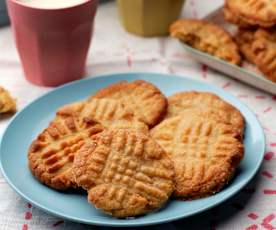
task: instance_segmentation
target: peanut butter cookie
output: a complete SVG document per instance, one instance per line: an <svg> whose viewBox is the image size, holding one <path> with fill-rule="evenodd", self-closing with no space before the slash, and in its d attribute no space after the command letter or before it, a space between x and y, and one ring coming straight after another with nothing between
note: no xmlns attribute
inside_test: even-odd
<svg viewBox="0 0 276 230"><path fill-rule="evenodd" d="M2 87L0 87L0 113L14 113L16 110L16 103L14 99L13 99L8 91Z"/></svg>
<svg viewBox="0 0 276 230"><path fill-rule="evenodd" d="M122 103L122 101L108 98L104 98L100 99L95 98L88 101L79 102L67 105L63 107L63 114L66 110L70 113L74 112L76 116L78 116L81 122L88 122L90 121L99 123L106 128L122 128L135 129L145 133L149 132L148 131L148 126L143 122L138 120L133 111Z"/></svg>
<svg viewBox="0 0 276 230"><path fill-rule="evenodd" d="M259 28L255 33L255 39L253 43L252 44L252 51L254 58L254 62L256 65L264 74L268 79L274 82L276 82L276 28L266 29Z"/></svg>
<svg viewBox="0 0 276 230"><path fill-rule="evenodd" d="M43 132L39 134L37 138L32 143L28 152L29 166L30 170L35 177L43 183L50 187L60 190L64 190L73 187L78 187L72 179L71 171L76 151L86 142L90 140L89 137L98 132L103 131L103 126L95 122L87 121L81 122L75 111L70 111L67 109L60 109L55 118Z"/></svg>
<svg viewBox="0 0 276 230"><path fill-rule="evenodd" d="M133 113L125 108L120 101L109 99L94 99L89 102L79 102L67 105L58 110L57 115L47 128L40 134L32 144L29 150L29 165L32 172L39 180L47 185L56 189L66 189L72 187L76 187L75 183L72 179L71 173L72 163L77 150L85 143L90 140L90 136L107 128L135 129L145 133L149 132L146 124L135 119Z"/></svg>
<svg viewBox="0 0 276 230"><path fill-rule="evenodd" d="M231 36L227 31L220 27L212 23L201 20L191 19L182 19L173 23L170 28L170 32L171 36L177 38L181 41L195 48L219 58L233 64L240 64L241 59L239 53L238 47L231 37Z"/></svg>
<svg viewBox="0 0 276 230"><path fill-rule="evenodd" d="M214 94L206 92L201 92L192 91L188 92L183 92L177 93L173 95L168 98L168 110L166 118L169 118L174 116L178 116L189 111L193 112L198 111L201 113L207 113L209 117L219 122L232 125L237 131L241 138L243 137L244 125L244 120L242 115L239 110L223 100L221 98Z"/></svg>
<svg viewBox="0 0 276 230"><path fill-rule="evenodd" d="M111 130L107 130L92 137L92 142L85 145L79 150L74 161L73 171L77 184L81 186L88 191L88 201L100 209L107 213L120 218L140 215L161 207L166 202L173 191L174 187L173 179L174 175L173 165L171 159L155 141L148 136L136 131L123 129L115 129Z"/></svg>
<svg viewBox="0 0 276 230"><path fill-rule="evenodd" d="M254 54L252 49L252 45L255 39L254 37L255 33L256 30L252 29L248 29L240 28L237 34L236 35L236 41L239 46L241 52L247 61L253 64L254 64L255 55Z"/></svg>
<svg viewBox="0 0 276 230"><path fill-rule="evenodd" d="M273 0L226 0L226 4L229 9L237 15L239 15L243 20L252 25L255 25L263 27L271 27L275 25L276 25L276 2Z"/></svg>
<svg viewBox="0 0 276 230"><path fill-rule="evenodd" d="M248 20L240 15L239 15L235 12L230 9L226 4L223 9L223 12L225 21L229 22L238 26L242 28L249 28L254 27L254 23L252 26L252 23L248 22Z"/></svg>
<svg viewBox="0 0 276 230"><path fill-rule="evenodd" d="M142 80L137 80L132 82L122 81L111 85L107 87L100 90L90 97L91 99L98 98L109 98L114 99L121 100L125 106L130 108L134 113L137 118L145 123L150 126L153 126L158 123L166 111L167 106L167 102L165 97L157 87L150 83L146 81Z"/></svg>
<svg viewBox="0 0 276 230"><path fill-rule="evenodd" d="M235 129L230 125L223 124L211 119L207 116L195 114L188 112L175 117L166 119L151 130L151 135L164 149L172 158L174 163L176 187L174 194L177 197L183 199L193 199L208 196L220 190L230 179L243 156L243 146L237 138Z"/></svg>

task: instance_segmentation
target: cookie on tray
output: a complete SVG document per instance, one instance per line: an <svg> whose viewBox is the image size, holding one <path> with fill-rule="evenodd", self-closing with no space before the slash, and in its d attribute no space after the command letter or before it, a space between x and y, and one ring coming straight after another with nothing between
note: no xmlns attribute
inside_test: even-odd
<svg viewBox="0 0 276 230"><path fill-rule="evenodd" d="M12 98L10 94L7 90L0 86L0 114L3 113L14 113L16 110L16 103L14 99Z"/></svg>
<svg viewBox="0 0 276 230"><path fill-rule="evenodd" d="M132 110L137 118L145 123L149 126L153 126L157 124L160 120L166 111L167 106L167 102L165 97L157 87L150 83L146 81L142 80L136 80L132 82L122 81L108 86L108 87L101 89L93 95L92 95L90 99L99 98L108 98L120 100L128 107Z"/></svg>
<svg viewBox="0 0 276 230"><path fill-rule="evenodd" d="M235 12L235 14L240 16L243 20L252 25L256 25L262 27L273 27L276 23L276 5L275 1L271 0L226 0L226 4L228 8L229 8L231 12Z"/></svg>
<svg viewBox="0 0 276 230"><path fill-rule="evenodd" d="M248 29L240 28L238 31L238 32L235 37L236 39L237 44L239 45L240 51L247 61L253 64L254 64L254 60L255 58L254 54L252 50L252 45L255 38L254 37L256 29Z"/></svg>
<svg viewBox="0 0 276 230"><path fill-rule="evenodd" d="M266 29L259 28L255 33L255 39L252 45L252 52L254 56L254 62L256 65L265 76L270 80L274 82L276 82L276 28Z"/></svg>
<svg viewBox="0 0 276 230"><path fill-rule="evenodd" d="M88 201L105 212L119 218L141 215L153 210L159 208L166 202L173 191L174 187L173 179L174 177L174 172L172 160L157 143L147 135L133 130L114 129L112 130L107 130L92 137L92 142L85 145L79 150L74 161L73 173L77 184L88 191Z"/></svg>
<svg viewBox="0 0 276 230"><path fill-rule="evenodd" d="M231 37L231 36L227 31L215 24L201 20L191 19L180 19L173 23L170 28L170 32L171 36L177 38L181 41L195 48L219 58L233 64L240 64L241 59L239 53L238 47Z"/></svg>
<svg viewBox="0 0 276 230"><path fill-rule="evenodd" d="M243 146L240 141L236 138L237 134L235 128L231 125L224 124L212 119L208 116L204 115L194 114L190 111L180 115L166 119L151 130L151 135L164 149L173 159L175 171L175 180L176 186L174 196L181 199L194 199L208 196L220 191L223 186L230 180L234 173L243 156Z"/></svg>
<svg viewBox="0 0 276 230"><path fill-rule="evenodd" d="M243 28L249 28L254 26L251 24L244 18L240 15L239 16L236 12L232 11L231 10L226 4L223 9L223 13L225 21L236 25Z"/></svg>
<svg viewBox="0 0 276 230"><path fill-rule="evenodd" d="M167 118L178 116L189 111L198 111L202 113L207 113L209 117L213 119L223 123L232 125L236 130L242 140L244 129L244 119L240 111L216 95L212 93L206 92L201 92L192 91L188 92L183 92L177 93L173 95L168 98L168 111L166 117Z"/></svg>

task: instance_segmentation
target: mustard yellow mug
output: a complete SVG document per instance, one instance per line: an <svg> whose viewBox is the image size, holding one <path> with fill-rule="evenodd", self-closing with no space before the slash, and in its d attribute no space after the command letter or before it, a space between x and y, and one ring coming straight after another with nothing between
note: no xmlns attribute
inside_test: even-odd
<svg viewBox="0 0 276 230"><path fill-rule="evenodd" d="M117 0L117 3L121 22L125 29L129 32L142 36L158 36L167 35L169 31L170 24L174 21L180 16L184 0Z"/></svg>

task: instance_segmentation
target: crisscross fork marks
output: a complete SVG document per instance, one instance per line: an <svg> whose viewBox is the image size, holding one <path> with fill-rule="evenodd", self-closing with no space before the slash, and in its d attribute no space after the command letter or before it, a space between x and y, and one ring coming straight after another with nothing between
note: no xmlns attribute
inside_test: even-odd
<svg viewBox="0 0 276 230"><path fill-rule="evenodd" d="M91 121L95 121L101 123L104 127L109 128L118 128L137 129L147 133L148 129L146 124L138 120L138 118L134 115L133 111L129 109L123 104L121 100L117 100L108 98L104 98L100 99L95 98L87 102L84 107L80 114L80 120L88 122Z"/></svg>
<svg viewBox="0 0 276 230"><path fill-rule="evenodd" d="M37 139L33 141L29 149L28 155L29 161L29 167L33 174L42 182L56 189L65 189L76 186L70 175L73 162L76 153L89 138L92 135L103 130L102 126L96 123L81 123L76 115L75 111L68 107L58 111L56 117L42 133L38 135Z"/></svg>
<svg viewBox="0 0 276 230"><path fill-rule="evenodd" d="M137 211L141 214L158 207L167 200L173 188L173 168L170 159L157 144L147 136L141 134L134 131L126 130L109 130L93 137L95 147L91 146L84 146L79 152L74 163L75 174L77 183L89 191L89 197L90 201L100 208L117 216L123 216L136 215L136 211L128 209L128 205L133 206L137 205L141 208ZM123 210L116 210L119 203L123 203L120 206ZM134 201L139 202L134 204Z"/></svg>
<svg viewBox="0 0 276 230"><path fill-rule="evenodd" d="M174 116L178 116L182 114L185 116L188 114L196 114L199 116L203 116L209 119L215 120L218 122L233 125L236 129L241 138L243 137L244 124L244 120L242 114L235 108L231 105L220 98L216 95L211 93L205 92L189 91L191 92L183 92L177 93L169 97L168 100L169 104L168 109L168 113L166 117L169 118Z"/></svg>
<svg viewBox="0 0 276 230"><path fill-rule="evenodd" d="M165 112L167 105L167 101L164 95L160 91L160 90L150 83L142 80L137 80L132 82L122 81L111 85L98 91L97 93L91 96L89 100L96 98L110 98L122 101L125 106L133 111L135 116L141 121L150 126L154 125L158 122Z"/></svg>
<svg viewBox="0 0 276 230"><path fill-rule="evenodd" d="M101 174L101 179L107 183L117 184L126 188L133 191L133 193L141 193L145 196L149 198L149 200L160 199L166 198L166 194L160 189L155 187L153 183L153 179L170 179L170 175L162 174L162 170L161 172L154 169L150 166L142 165L141 158L147 158L147 156L144 156L145 152L144 152L147 144L145 139L137 139L135 135L129 134L127 137L124 133L122 136L114 136L108 141L110 145L110 152L106 161L105 166ZM95 158L98 159L97 155L95 155ZM100 161L103 163L105 161Z"/></svg>
<svg viewBox="0 0 276 230"><path fill-rule="evenodd" d="M89 117L94 117L94 119L102 121L106 120L119 119L120 112L121 114L123 109L121 104L114 100L99 99L95 99L91 101L89 102L91 103L87 103L87 105L83 112L82 116Z"/></svg>
<svg viewBox="0 0 276 230"><path fill-rule="evenodd" d="M46 152L42 153L43 164L44 164L48 167L47 172L50 173L54 173L56 174L64 172L66 169L70 168L73 162L75 154L82 146L85 142L84 143L84 138L80 136L76 136L78 137L68 138L67 140L63 140L60 144L59 148L55 149L50 147L50 148L51 149Z"/></svg>
<svg viewBox="0 0 276 230"><path fill-rule="evenodd" d="M204 118L191 113L184 116L179 116L166 119L151 131L151 135L172 157L174 163L176 174L176 188L175 195L182 198L202 197L217 191L227 182L243 156L243 148L241 143L235 137L235 132L232 127L207 118Z"/></svg>

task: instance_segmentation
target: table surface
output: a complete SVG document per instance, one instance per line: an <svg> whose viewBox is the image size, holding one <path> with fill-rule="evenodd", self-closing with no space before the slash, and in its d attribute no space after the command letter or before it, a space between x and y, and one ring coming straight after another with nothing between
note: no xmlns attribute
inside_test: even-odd
<svg viewBox="0 0 276 230"><path fill-rule="evenodd" d="M101 74L119 72L131 72L142 71L168 73L176 74L206 82L223 88L237 97L246 104L257 114L264 129L267 140L267 149L263 164L257 176L240 193L218 207L193 217L170 223L149 227L153 229L208 229L235 230L244 229L248 230L265 229L276 229L276 121L276 97L265 93L234 80L220 73L214 71L190 59L178 42L169 38L142 38L129 34L120 26L114 1L100 4L97 14L95 25L95 33L88 57L86 75L91 77ZM21 230L46 229L110 229L74 223L49 215L27 203L12 190L0 173L0 229L4 230L23 229ZM19 110L39 96L52 89L50 88L33 86L25 80L13 40L10 27L0 28L0 85L8 89L17 100ZM200 18L222 5L222 0L203 1L197 0L188 0L182 13L184 17L195 17ZM2 133L11 117L0 117L0 132Z"/></svg>

